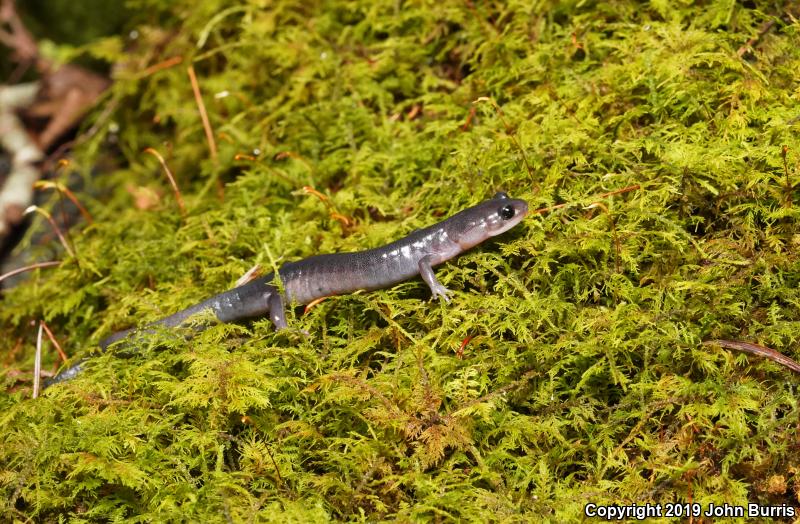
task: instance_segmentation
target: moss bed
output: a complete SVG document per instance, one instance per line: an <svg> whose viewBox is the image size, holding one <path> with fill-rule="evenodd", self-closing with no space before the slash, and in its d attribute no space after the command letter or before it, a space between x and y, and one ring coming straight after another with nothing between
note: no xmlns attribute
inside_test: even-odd
<svg viewBox="0 0 800 524"><path fill-rule="evenodd" d="M35 272L0 301L0 381L0 513L17 522L172 521L220 522L431 521L563 522L583 519L585 505L667 503L798 505L800 450L797 375L770 361L701 343L716 339L751 341L800 358L800 194L800 12L776 1L526 2L449 1L415 2L129 0L131 16L124 33L54 50L66 59L87 56L114 64L114 86L83 125L101 130L75 148L68 169L80 173L95 190L77 195L95 217L70 232L77 256L59 255L63 265ZM379 246L490 196L502 188L537 209L569 204L528 218L517 228L436 269L439 280L455 292L452 303L431 302L420 278L380 291L330 298L310 309L289 312L293 332L275 334L268 320L212 327L190 340L156 336L133 355L96 355L80 377L31 400L31 388L18 375L33 370L37 320L44 320L72 359L97 354L97 341L117 330L154 320L230 287L255 263L268 268L311 255ZM195 71L217 148L211 148L186 70ZM159 163L145 148L159 151L177 180L186 208L182 214ZM44 369L56 369L59 356L46 345Z"/></svg>

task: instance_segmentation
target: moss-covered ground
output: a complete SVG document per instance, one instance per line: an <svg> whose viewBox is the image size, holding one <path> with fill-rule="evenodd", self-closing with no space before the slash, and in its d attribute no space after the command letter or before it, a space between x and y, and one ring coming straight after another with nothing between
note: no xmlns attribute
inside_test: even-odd
<svg viewBox="0 0 800 524"><path fill-rule="evenodd" d="M78 195L96 219L71 231L76 257L62 254L63 265L35 272L0 302L0 346L5 364L0 395L0 513L17 522L164 521L238 522L355 520L561 522L581 519L586 503L798 504L800 454L798 376L768 360L701 343L715 338L751 342L800 357L800 193L800 21L792 3L757 1L642 2L324 1L129 0L131 18L123 36L96 39L81 48L55 47L63 59L87 56L115 63L115 86L83 126L101 130L76 148L68 168L92 179L99 192ZM502 190L528 201L532 209L571 204L529 218L513 230L437 269L437 276L456 293L451 304L428 301L429 291L419 278L384 290L337 297L289 314L294 331L275 334L268 320L213 327L188 341L157 335L136 354L95 356L82 376L35 399L17 371L32 371L37 321L43 319L72 358L94 354L99 340L113 331L154 320L232 286L254 263L268 268L314 254L380 246ZM212 152L187 72L193 65L218 150ZM149 147L163 155L183 195L187 212L181 213L157 159L143 151ZM112 157L118 167L99 171L97 159ZM46 350L45 370L57 366L57 352ZM598 195L639 184L640 188L600 199Z"/></svg>

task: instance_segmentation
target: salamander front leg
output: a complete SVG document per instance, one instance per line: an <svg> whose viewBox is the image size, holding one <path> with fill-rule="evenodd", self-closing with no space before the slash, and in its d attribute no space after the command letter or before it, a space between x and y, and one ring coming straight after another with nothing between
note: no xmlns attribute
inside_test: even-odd
<svg viewBox="0 0 800 524"><path fill-rule="evenodd" d="M267 299L267 304L269 308L269 312L270 318L274 325L276 330L282 330L287 328L288 326L285 314L283 298L277 290L274 292L270 293Z"/></svg>
<svg viewBox="0 0 800 524"><path fill-rule="evenodd" d="M440 296L448 303L450 300L449 296L452 292L445 287L438 281L432 268L431 262L432 258L430 255L427 255L419 261L418 266L421 276L429 287L432 293L432 299L435 299Z"/></svg>

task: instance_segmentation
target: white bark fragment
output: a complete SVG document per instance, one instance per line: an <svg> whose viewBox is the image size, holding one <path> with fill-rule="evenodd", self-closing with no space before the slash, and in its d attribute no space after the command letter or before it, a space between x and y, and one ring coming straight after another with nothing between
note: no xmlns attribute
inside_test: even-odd
<svg viewBox="0 0 800 524"><path fill-rule="evenodd" d="M33 202L33 184L40 178L40 172L34 164L44 158L44 153L28 134L15 112L19 108L26 107L33 103L40 86L38 82L0 87L0 145L12 158L11 171L0 189L0 238L6 235L12 226L22 219L24 210Z"/></svg>

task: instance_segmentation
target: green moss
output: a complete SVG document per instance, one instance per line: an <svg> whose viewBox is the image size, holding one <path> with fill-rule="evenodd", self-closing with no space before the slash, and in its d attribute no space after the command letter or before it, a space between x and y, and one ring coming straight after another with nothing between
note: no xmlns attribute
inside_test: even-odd
<svg viewBox="0 0 800 524"><path fill-rule="evenodd" d="M79 259L39 273L2 298L0 349L9 354L0 401L0 509L19 520L246 521L406 520L525 521L537 515L556 522L581 518L585 503L713 502L797 505L797 378L771 362L700 344L716 337L757 342L796 357L800 330L799 198L794 189L800 169L800 25L770 2L671 3L387 2L209 2L130 0L138 40L101 41L84 52L121 61L110 97L120 169L91 175L109 194L101 200L84 195L97 221L72 235ZM35 333L30 320L44 319L73 357L88 355L108 333L166 315L229 287L256 261L266 267L318 253L376 247L489 196L499 188L524 199L535 209L565 202L576 204L543 214L437 270L440 281L457 292L451 304L429 303L427 287L418 279L381 291L330 298L290 322L310 335L274 333L268 321L215 326L188 342L162 335L133 357L97 356L82 376L32 401L9 369L32 369ZM218 144L220 158L212 160L185 69L195 67ZM108 142L107 125L75 152L74 167L88 176ZM159 166L146 147L158 148L177 177L189 211L182 219ZM160 190L161 200L147 210L135 207L127 186ZM304 186L324 192L335 212L353 219L346 228ZM737 50L775 18L776 22L740 57ZM146 69L179 54L182 64L153 72ZM642 189L601 200L595 196L635 184Z"/></svg>

